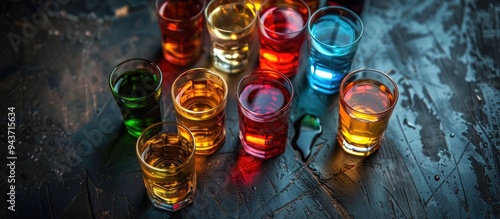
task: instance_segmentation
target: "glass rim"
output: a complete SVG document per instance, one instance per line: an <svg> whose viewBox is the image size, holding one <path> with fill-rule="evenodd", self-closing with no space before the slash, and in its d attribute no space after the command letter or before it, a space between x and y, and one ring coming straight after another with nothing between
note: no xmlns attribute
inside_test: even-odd
<svg viewBox="0 0 500 219"><path fill-rule="evenodd" d="M397 85L393 79L387 74L379 70L370 68L361 68L363 69L358 69L351 72L346 75L342 80L340 84L339 94L339 98L341 102L351 110L361 114L370 115L375 115L386 114L390 112L394 109L397 104L399 96L399 90ZM345 84L348 78L355 74L359 73L361 72L371 72L379 75L383 77L387 78L394 87L394 91L390 93L392 93L394 97L394 100L392 104L386 109L385 110L373 113L366 112L362 112L354 108L344 100L343 95L344 94ZM387 83L383 83L379 80L375 80L385 85Z"/></svg>
<svg viewBox="0 0 500 219"><path fill-rule="evenodd" d="M228 87L227 83L223 77L219 74L207 68L193 68L188 70L187 70L182 73L172 82L171 89L171 95L172 101L174 105L180 107L184 111L190 114L195 114L193 115L201 114L212 113L217 111L221 106L222 105L227 102L228 91ZM176 83L187 75L195 72L198 71L202 71L211 75L213 75L220 79L221 79L223 85L224 91L224 96L222 99L219 104L218 104L214 107L208 110L200 111L196 111L190 110L184 107L179 103L177 101L176 95L174 91L175 86L174 86Z"/></svg>
<svg viewBox="0 0 500 219"><path fill-rule="evenodd" d="M230 33L235 32L237 33L246 31L246 30L251 28L256 22L257 18L258 17L256 8L254 3L250 0L242 0L240 1L245 2L245 6L249 8L250 8L254 15L254 17L250 23L246 26L236 31L228 30L220 28L212 23L209 18L208 10L210 5L211 5L218 0L211 0L206 6L204 10L204 14L206 18L206 22L211 26L217 29L217 31L225 33ZM248 7L248 4L251 4L253 8ZM234 1L237 2L239 1ZM224 3L227 4L229 3Z"/></svg>
<svg viewBox="0 0 500 219"><path fill-rule="evenodd" d="M109 75L109 86L113 94L114 95L124 100L131 101L142 100L146 99L151 96L155 96L157 91L162 88L163 74L161 70L158 65L151 61L146 59L138 58L132 58L121 62L114 67ZM126 97L121 95L117 92L114 90L115 81L112 80L112 77L118 69L119 67L133 61L143 62L150 65L158 71L159 77L159 81L157 85L155 87L154 91L143 96L139 97ZM152 73L155 75L157 74Z"/></svg>
<svg viewBox="0 0 500 219"><path fill-rule="evenodd" d="M169 171L168 169L160 168L153 166L149 164L143 159L142 154L143 151L140 152L139 145L140 140L142 139L144 134L148 131L154 128L154 127L166 125L176 125L178 129L180 126L181 128L186 130L190 137L193 141L193 149L190 153L186 161L182 163L178 166L174 167L175 170L181 169L189 163L188 160L194 159L196 148L195 139L193 133L185 126L179 123L175 122L171 122L167 121L168 122L160 122L152 124L142 131L136 142L136 155L141 163L145 165L149 168L155 171L164 173ZM162 132L157 133L158 134Z"/></svg>
<svg viewBox="0 0 500 219"><path fill-rule="evenodd" d="M204 15L203 14L204 9L207 4L206 1L208 0L201 0L201 1L203 4L201 10L195 15L187 19L180 19L165 17L161 12L160 14L159 2L162 1L168 1L166 0L155 0L155 13L160 17L163 19L174 22L178 22L191 21L197 19L200 15Z"/></svg>
<svg viewBox="0 0 500 219"><path fill-rule="evenodd" d="M268 116L278 115L291 108L292 102L294 95L294 91L293 84L288 77L281 73L277 71L269 69L259 69L247 74L247 75L243 76L239 81L236 88L236 97L238 105L239 106L251 115L255 117ZM254 75L259 75L264 72L271 73L278 75L281 78L285 80L285 83L290 85L290 100L282 107L278 110L274 112L265 114L257 113L249 109L242 104L240 98L240 87L243 86L242 84L245 79Z"/></svg>
<svg viewBox="0 0 500 219"><path fill-rule="evenodd" d="M311 16L311 12L309 7L307 3L302 0L296 0L293 2L301 2L305 7L307 10L307 18L303 25L299 30L287 33L278 32L271 30L263 24L263 22L261 18L261 14L263 6L264 5L272 0L265 0L260 6L259 10L257 12L257 17L259 21L259 23L265 30L277 35L284 36L295 34L302 32L308 25L309 19ZM284 7L280 7L278 8L282 8Z"/></svg>
<svg viewBox="0 0 500 219"><path fill-rule="evenodd" d="M313 13L310 17L307 23L308 28L308 32L310 36L311 38L323 46L330 48L341 48L350 47L354 45L359 42L362 37L364 33L364 25L362 20L356 13L349 9L345 7L341 6L326 6L320 8ZM311 22L315 16L319 16L317 14L330 9L343 10L355 17L356 20L359 21L360 25L360 30L361 30L359 35L354 41L350 43L345 45L335 46L327 44L319 40L312 34L310 34L312 32L311 28L312 28Z"/></svg>

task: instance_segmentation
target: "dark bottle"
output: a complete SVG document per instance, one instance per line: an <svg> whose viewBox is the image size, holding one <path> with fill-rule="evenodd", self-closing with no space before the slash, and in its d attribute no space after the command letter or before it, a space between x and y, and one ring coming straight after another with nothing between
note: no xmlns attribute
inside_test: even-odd
<svg viewBox="0 0 500 219"><path fill-rule="evenodd" d="M327 6L343 6L351 10L357 14L361 17L361 14L363 10L365 2L365 0L327 0L326 3Z"/></svg>

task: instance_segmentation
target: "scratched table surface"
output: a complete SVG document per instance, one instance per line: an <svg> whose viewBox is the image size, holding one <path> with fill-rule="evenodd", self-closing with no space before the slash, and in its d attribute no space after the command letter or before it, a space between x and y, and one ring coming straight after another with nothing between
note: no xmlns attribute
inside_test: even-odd
<svg viewBox="0 0 500 219"><path fill-rule="evenodd" d="M295 90L290 120L289 139L284 153L274 158L262 161L245 153L238 138L237 106L234 91L237 81L257 65L237 75L224 75L230 89L226 111L227 137L225 144L214 155L196 158L198 179L194 204L174 214L155 209L149 202L142 181L142 176L134 151L135 139L126 134L120 112L108 88L108 76L112 68L121 61L137 57L153 60L160 65L164 75L162 106L164 120L175 120L169 89L174 78L191 67L212 68L209 60L207 39L201 60L187 68L176 68L161 59L160 36L152 1L44 0L22 1L7 0L1 2L0 79L2 169L1 174L2 209L0 217L39 218L356 218L500 218L500 212L500 15L500 4L496 1L453 0L448 1L408 0L367 1L362 15L365 31L353 63L353 69L368 67L388 72L400 87L400 98L389 123L381 148L372 156L365 158L347 155L336 142L338 111L338 95L323 95L310 90L305 79L305 63L301 61L300 73L292 79ZM291 143L296 132L293 125L305 113L318 115L324 130L311 149L310 159L303 160ZM8 107L15 107L14 160L8 160L7 123ZM14 171L6 164L14 161ZM14 205L15 213L7 208Z"/></svg>

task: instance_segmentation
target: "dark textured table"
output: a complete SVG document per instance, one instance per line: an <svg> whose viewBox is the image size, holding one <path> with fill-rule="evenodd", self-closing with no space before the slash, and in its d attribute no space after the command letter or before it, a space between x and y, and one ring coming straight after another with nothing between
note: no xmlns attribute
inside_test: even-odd
<svg viewBox="0 0 500 219"><path fill-rule="evenodd" d="M194 204L174 214L154 209L146 196L141 173L134 151L135 139L126 134L121 116L108 87L108 76L112 68L121 61L136 57L151 59L159 64L164 72L163 109L165 120L175 120L169 92L173 79L184 70L165 63L161 57L160 36L152 1L44 0L22 1L7 0L0 3L0 52L0 116L1 174L2 209L0 217L45 218L270 218L500 218L500 212L500 48L500 5L498 1L453 0L449 1L415 1L403 0L367 1L363 14L365 31L353 64L353 69L368 67L389 72L400 88L400 98L389 124L383 143L378 152L367 158L355 157L344 153L336 142L338 111L338 95L325 96L312 91L307 85L303 62L299 75L292 79L295 89L288 141L285 152L275 158L263 161L253 158L244 152L238 138L237 109L234 91L237 81L245 74L225 75L231 92L227 106L227 140L220 150L208 157L197 157L198 184ZM320 117L324 130L311 150L311 157L305 162L291 144L295 131L292 124L305 113L313 113ZM211 67L205 45L203 57L191 67ZM15 136L14 154L9 154L8 136ZM8 129L9 118L15 118L15 129ZM9 210L14 199L15 212ZM16 107L11 115L8 107Z"/></svg>

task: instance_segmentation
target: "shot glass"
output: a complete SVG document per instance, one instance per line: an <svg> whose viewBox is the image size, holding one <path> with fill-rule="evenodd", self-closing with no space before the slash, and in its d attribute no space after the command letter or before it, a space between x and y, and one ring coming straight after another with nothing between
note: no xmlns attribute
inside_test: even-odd
<svg viewBox="0 0 500 219"><path fill-rule="evenodd" d="M149 198L154 207L172 212L180 210L193 202L196 188L195 153L195 140L188 128L180 124L172 122L160 122L152 125L143 131L136 143L136 154L142 171L145 188Z"/></svg>
<svg viewBox="0 0 500 219"><path fill-rule="evenodd" d="M208 30L211 41L211 57L213 65L216 69L222 72L231 74L240 72L249 66L252 55L252 48L254 44L255 37L253 33L256 25L256 10L254 4L249 0L213 0L206 6L205 13Z"/></svg>
<svg viewBox="0 0 500 219"><path fill-rule="evenodd" d="M199 58L202 53L203 43L203 30L205 19L204 20L203 10L206 4L204 0L156 0L156 12L160 29L162 34L162 49L165 60L174 65L181 66L186 66L193 63Z"/></svg>
<svg viewBox="0 0 500 219"><path fill-rule="evenodd" d="M115 100L121 111L127 131L132 136L137 138L145 128L154 123L161 122L160 102L162 79L162 73L159 67L154 63L148 60L142 59L130 59L118 64L112 71L109 76L109 85Z"/></svg>
<svg viewBox="0 0 500 219"><path fill-rule="evenodd" d="M296 75L299 61L299 53L304 39L307 34L307 24L310 14L308 6L304 1L300 0L295 1L285 0L267 0L260 6L260 10L258 11L260 48L259 63L261 69L269 69L278 71L284 74L288 77L292 77Z"/></svg>
<svg viewBox="0 0 500 219"><path fill-rule="evenodd" d="M243 77L239 82L237 86L236 94L238 101L239 123L239 138L246 152L258 158L267 159L278 155L284 152L288 136L288 127L290 111L293 97L293 86L290 80L284 75L278 72L271 70L257 70Z"/></svg>
<svg viewBox="0 0 500 219"><path fill-rule="evenodd" d="M363 33L363 24L359 16L350 10L343 7L329 6L318 9L310 18L308 24L309 52L309 66L307 74L307 78L310 85L314 90L327 94L333 94L338 92L340 82L351 69L351 65Z"/></svg>
<svg viewBox="0 0 500 219"><path fill-rule="evenodd" d="M397 85L389 76L380 71L372 69L361 69L349 73L342 81L340 85L339 126L337 137L338 142L346 152L359 156L369 156L379 148L385 132L386 128L399 96Z"/></svg>
<svg viewBox="0 0 500 219"><path fill-rule="evenodd" d="M171 87L171 93L178 122L188 127L193 134L196 140L196 154L201 155L209 155L213 153L224 144L226 135L225 122L225 111L227 99L228 88L226 82L220 75L205 68L194 68L184 72L176 78Z"/></svg>

